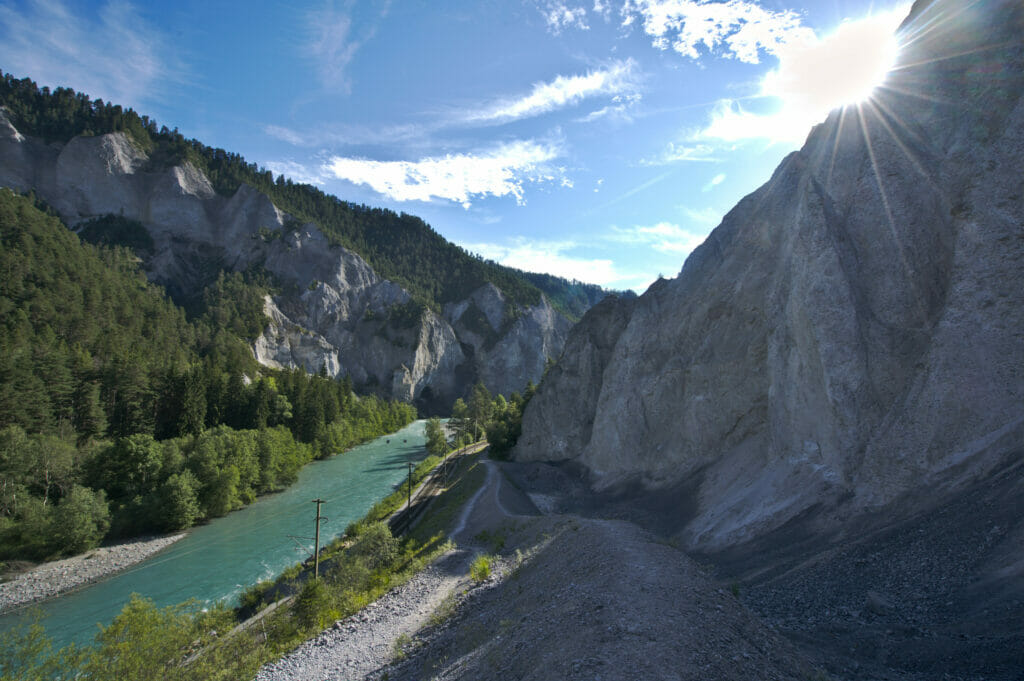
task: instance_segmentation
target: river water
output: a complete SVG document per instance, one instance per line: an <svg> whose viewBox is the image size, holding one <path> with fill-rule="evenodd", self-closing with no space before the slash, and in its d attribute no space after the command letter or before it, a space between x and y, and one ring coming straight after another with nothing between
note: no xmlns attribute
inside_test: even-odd
<svg viewBox="0 0 1024 681"><path fill-rule="evenodd" d="M189 531L187 536L146 561L105 580L41 604L47 634L54 639L55 646L91 642L98 630L97 623L108 624L134 592L165 606L192 599L208 604L224 599L235 599L246 587L279 574L283 569L312 555L316 507L313 498L325 499L320 513L329 519L321 524L321 545L344 532L349 523L363 516L373 504L394 490L407 474L409 461L417 462L425 457L425 421L417 421L395 434L382 437L325 461L312 462L300 471L297 482L283 492L262 497L247 507ZM0 617L0 630L8 629L25 616L17 613Z"/></svg>

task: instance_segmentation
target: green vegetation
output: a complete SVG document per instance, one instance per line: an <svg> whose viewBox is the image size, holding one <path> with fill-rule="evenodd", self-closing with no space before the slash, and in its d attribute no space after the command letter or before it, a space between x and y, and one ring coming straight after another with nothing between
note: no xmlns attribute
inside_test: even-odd
<svg viewBox="0 0 1024 681"><path fill-rule="evenodd" d="M188 161L204 172L218 193L230 197L244 183L268 195L277 206L299 220L316 223L332 244L344 246L360 254L380 275L407 288L420 303L438 310L444 303L462 300L485 283L495 284L516 307L538 304L542 290L554 304L574 320L605 294L599 287L548 275L526 273L480 258L449 242L416 216L342 201L310 185L298 184L246 161L240 155L210 148L131 110L64 88L38 88L33 81L2 74L0 81L0 105L5 106L14 125L23 133L62 143L76 136L123 132L150 158L150 169ZM268 229L260 236L266 240L276 236Z"/></svg>
<svg viewBox="0 0 1024 681"><path fill-rule="evenodd" d="M411 405L354 395L349 380L337 381L299 371L273 371L257 365L244 341L262 330L262 296L251 274L222 274L206 289L192 321L140 272L137 260L123 243L145 244L132 223L120 220L91 223L83 230L112 248L83 244L55 218L42 212L31 200L0 189L0 348L0 508L0 558L46 558L86 550L107 536L177 530L248 504L259 494L291 484L303 464L404 426L416 417Z"/></svg>
<svg viewBox="0 0 1024 681"><path fill-rule="evenodd" d="M309 566L288 571L275 582L252 589L243 596L244 609L235 612L221 604L204 613L194 602L159 609L150 601L135 596L109 626L100 631L93 646L53 651L40 622L15 627L0 634L0 680L82 679L119 681L123 679L167 678L195 680L251 678L261 664L276 659L338 619L350 615L409 578L450 547L440 534L423 543L412 539L400 540L391 536L386 523L362 524L360 533L335 544L323 553L320 580L313 580ZM239 614L248 615L263 604L263 596L278 598L292 593L293 602L262 617L258 625L235 630Z"/></svg>
<svg viewBox="0 0 1024 681"><path fill-rule="evenodd" d="M362 525L376 523L384 520L400 509L406 503L408 496L408 477L396 490L373 506L364 518L350 525L346 530L346 534L360 534ZM413 469L411 486L414 490L425 478L428 474L442 462L442 457L434 456L428 456Z"/></svg>
<svg viewBox="0 0 1024 681"><path fill-rule="evenodd" d="M482 554L475 558L470 567L470 577L477 582L482 582L489 578L491 573L491 566L493 559L492 555Z"/></svg>
<svg viewBox="0 0 1024 681"><path fill-rule="evenodd" d="M478 439L485 434L493 455L501 458L515 445L521 433L523 411L537 389L530 381L523 395L515 392L507 399L501 395L493 397L482 383L477 383L472 390L468 404L460 398L454 404L449 426L455 433L455 446L463 446Z"/></svg>
<svg viewBox="0 0 1024 681"><path fill-rule="evenodd" d="M193 602L159 609L150 601L135 596L109 626L101 630L92 646L54 650L39 620L0 633L0 681L62 679L107 680L165 678L187 681L251 679L260 666L280 657L333 622L350 615L409 578L451 547L442 531L484 481L485 469L474 455L457 459L448 491L433 504L427 518L405 537L393 538L384 520L372 521L373 511L321 551L320 581L313 580L311 561L290 567L275 580L254 585L241 596L241 607L234 611L220 604L204 612ZM433 621L440 621L453 613L457 601L451 597L436 611ZM484 557L478 570L490 571L492 557ZM238 623L262 610L261 616ZM279 607L263 609L276 602Z"/></svg>

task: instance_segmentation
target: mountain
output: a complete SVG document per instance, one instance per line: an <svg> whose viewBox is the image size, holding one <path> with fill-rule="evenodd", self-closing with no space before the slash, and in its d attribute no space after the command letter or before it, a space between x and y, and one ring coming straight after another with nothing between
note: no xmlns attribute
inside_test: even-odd
<svg viewBox="0 0 1024 681"><path fill-rule="evenodd" d="M636 300L605 299L572 328L563 354L528 404L513 459L531 465L525 484L541 484L540 462L556 462L561 482L534 489L558 497L564 509L638 519L665 534L751 594L749 604L836 667L848 664L845 678L889 678L892 666L922 674L898 678L1013 678L1021 671L1019 620L1023 616L1024 458L1024 120L1024 6L1017 0L917 1L902 27L899 63L871 100L833 112L758 190L741 200L685 263L675 280L660 281ZM867 661L875 671L850 672Z"/></svg>
<svg viewBox="0 0 1024 681"><path fill-rule="evenodd" d="M135 247L150 280L163 285L177 302L192 308L222 272L243 272L264 297L258 333L249 338L257 360L270 367L299 367L333 376L350 376L356 387L415 402L429 411L445 410L478 379L493 391L509 394L540 378L548 358L558 357L571 323L604 293L599 288L546 275L527 274L480 259L451 244L414 216L345 203L312 187L277 178L237 156L187 139L134 112L62 88L53 92L7 74L0 89L0 186L34 192L85 238Z"/></svg>

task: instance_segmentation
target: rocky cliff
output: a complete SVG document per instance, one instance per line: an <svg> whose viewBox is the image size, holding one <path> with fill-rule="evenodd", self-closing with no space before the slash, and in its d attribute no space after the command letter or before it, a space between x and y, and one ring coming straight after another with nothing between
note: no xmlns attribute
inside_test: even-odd
<svg viewBox="0 0 1024 681"><path fill-rule="evenodd" d="M498 289L488 284L462 302L447 304L443 315L411 302L410 294L399 285L381 278L358 254L330 244L315 224L304 224L278 209L267 196L244 184L231 197L219 196L203 173L190 164L159 168L122 133L73 138L66 144L49 144L18 132L0 108L0 185L20 191L32 190L58 212L72 229L95 217L117 215L142 223L153 240L153 253L143 262L149 277L182 298L194 295L220 271L262 267L280 283L283 292L264 301L269 323L252 348L259 362L273 367L297 367L351 377L355 385L420 404L428 410L444 410L476 380L483 380L492 391L508 393L540 378L547 357L558 357L571 323L542 297L539 305L523 308L507 300Z"/></svg>
<svg viewBox="0 0 1024 681"><path fill-rule="evenodd" d="M821 529L920 489L930 489L934 498L956 490L1024 452L1024 99L1024 6L1016 0L918 2L901 29L903 46L899 64L872 100L834 112L811 132L803 148L787 157L764 186L742 200L686 262L677 278L657 284L637 300L599 304L572 330L563 356L525 412L523 436L513 455L520 461L573 461L584 466L595 489L687 489L677 504L679 535L689 548L712 551L753 538L801 517Z"/></svg>

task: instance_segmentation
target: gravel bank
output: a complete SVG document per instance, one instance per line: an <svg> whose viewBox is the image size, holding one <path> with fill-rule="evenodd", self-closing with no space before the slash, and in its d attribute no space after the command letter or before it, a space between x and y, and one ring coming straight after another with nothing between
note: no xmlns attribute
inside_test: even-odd
<svg viewBox="0 0 1024 681"><path fill-rule="evenodd" d="M466 577L473 554L463 550L456 550L445 555L403 585L391 591L359 612L338 622L279 661L264 666L257 674L256 681L306 681L364 679L391 662L397 651L396 643L416 633L429 619L447 597L469 581Z"/></svg>
<svg viewBox="0 0 1024 681"><path fill-rule="evenodd" d="M45 563L15 576L9 581L0 584L0 614L34 602L53 597L108 576L137 564L182 538L185 534L167 536L126 542L98 548L84 554L61 560Z"/></svg>

